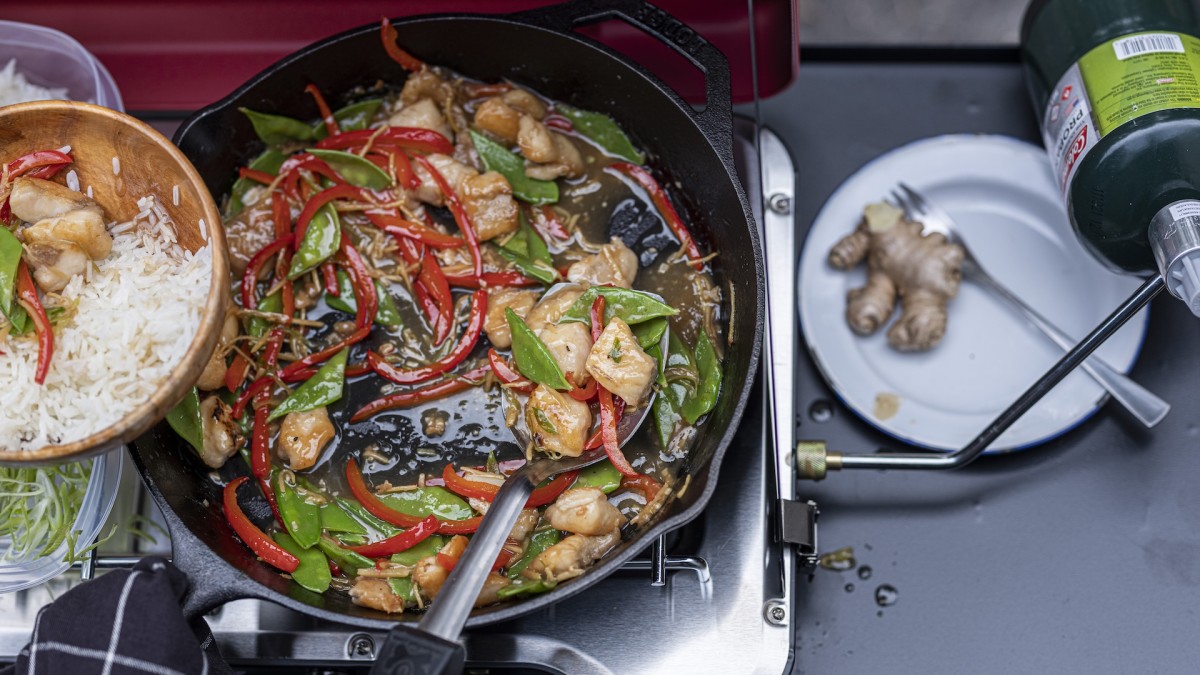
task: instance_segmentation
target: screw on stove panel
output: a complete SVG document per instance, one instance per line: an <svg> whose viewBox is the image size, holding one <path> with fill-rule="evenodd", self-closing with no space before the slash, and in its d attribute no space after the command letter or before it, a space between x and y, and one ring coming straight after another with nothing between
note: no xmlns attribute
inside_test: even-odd
<svg viewBox="0 0 1200 675"><path fill-rule="evenodd" d="M788 215L791 211L791 199L787 194L777 193L772 195L768 198L767 205L772 212L782 215Z"/></svg>
<svg viewBox="0 0 1200 675"><path fill-rule="evenodd" d="M355 660L374 660L376 652L375 642L373 637L365 633L356 633L349 637L346 644L346 653L349 658Z"/></svg>
<svg viewBox="0 0 1200 675"><path fill-rule="evenodd" d="M773 599L766 602L764 606L764 617L769 624L777 626L783 626L787 625L787 609L785 603L781 600L777 599Z"/></svg>

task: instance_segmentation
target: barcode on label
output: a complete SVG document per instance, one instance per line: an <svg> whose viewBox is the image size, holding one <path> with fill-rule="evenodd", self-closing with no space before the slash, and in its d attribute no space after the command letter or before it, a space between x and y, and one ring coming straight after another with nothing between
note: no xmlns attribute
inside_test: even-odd
<svg viewBox="0 0 1200 675"><path fill-rule="evenodd" d="M1184 53L1185 49L1178 35L1169 33L1159 33L1155 34L1145 34L1117 40L1113 44L1117 60L1124 60L1135 56L1152 53L1161 53L1165 52Z"/></svg>

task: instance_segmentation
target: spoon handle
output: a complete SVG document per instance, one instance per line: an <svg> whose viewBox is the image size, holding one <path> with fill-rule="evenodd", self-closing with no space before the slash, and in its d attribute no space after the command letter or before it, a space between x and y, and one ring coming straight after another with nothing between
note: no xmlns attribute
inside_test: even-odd
<svg viewBox="0 0 1200 675"><path fill-rule="evenodd" d="M531 472L522 468L505 481L488 509L465 551L444 583L440 592L419 624L420 629L445 639L456 640L472 610L476 598L505 542L535 486L531 481Z"/></svg>

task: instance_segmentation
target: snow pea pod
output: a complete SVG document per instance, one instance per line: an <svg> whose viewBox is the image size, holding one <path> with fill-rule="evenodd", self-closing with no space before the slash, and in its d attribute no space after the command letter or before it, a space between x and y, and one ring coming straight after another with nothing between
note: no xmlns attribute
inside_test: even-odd
<svg viewBox="0 0 1200 675"><path fill-rule="evenodd" d="M166 419L170 427L199 453L203 453L203 425L200 412L198 390L194 386L185 397L167 413Z"/></svg>
<svg viewBox="0 0 1200 675"><path fill-rule="evenodd" d="M520 225L517 231L500 245L498 251L502 257L515 265L524 275L538 280L546 284L551 284L558 280L559 274L553 265L553 260L544 241L529 224L523 211L520 211Z"/></svg>
<svg viewBox="0 0 1200 675"><path fill-rule="evenodd" d="M396 577L388 579L388 583L392 591L398 596L403 599L406 605L415 604L415 585L411 578L403 578Z"/></svg>
<svg viewBox="0 0 1200 675"><path fill-rule="evenodd" d="M415 565L418 561L426 557L436 555L448 540L445 536L434 534L423 540L414 546L402 552L393 554L390 558L391 562L404 565L411 566Z"/></svg>
<svg viewBox="0 0 1200 675"><path fill-rule="evenodd" d="M606 495L618 489L621 483L622 475L608 459L581 469L577 479L571 488L595 487L601 489Z"/></svg>
<svg viewBox="0 0 1200 675"><path fill-rule="evenodd" d="M333 116L337 120L339 128L343 132L361 130L368 127L382 103L383 99L369 99L356 103L350 104L334 112ZM328 136L328 132L323 121L319 121L312 126L315 140L322 140Z"/></svg>
<svg viewBox="0 0 1200 675"><path fill-rule="evenodd" d="M277 313L282 312L282 296L280 291L276 291L259 302L256 309L262 312ZM263 318L251 316L247 321L247 330L248 334L254 337L261 337L266 331L268 327L268 322Z"/></svg>
<svg viewBox="0 0 1200 675"><path fill-rule="evenodd" d="M277 150L270 148L249 163L248 168L273 175L277 175L286 157ZM231 188L228 212L230 216L235 216L243 210L244 204L242 200L246 192L252 187L260 183L246 178L238 178Z"/></svg>
<svg viewBox="0 0 1200 675"><path fill-rule="evenodd" d="M374 567L375 563L370 559L355 552L342 547L329 538L321 537L317 543L317 547L332 561L337 564L346 575L351 577L356 576L358 569Z"/></svg>
<svg viewBox="0 0 1200 675"><path fill-rule="evenodd" d="M639 165L644 164L646 158L632 143L626 134L614 120L606 114L578 109L561 103L555 104L555 110L571 121L575 129L598 145L611 155L621 158Z"/></svg>
<svg viewBox="0 0 1200 675"><path fill-rule="evenodd" d="M311 148L307 152L322 160L348 183L357 187L381 190L392 185L392 179L390 175L370 161L361 156L339 150Z"/></svg>
<svg viewBox="0 0 1200 675"><path fill-rule="evenodd" d="M507 575L513 579L519 578L526 567L530 564L544 551L560 541L561 536L558 530L551 527L535 530L532 535L528 546L520 559L508 568Z"/></svg>
<svg viewBox="0 0 1200 675"><path fill-rule="evenodd" d="M393 328L403 327L403 320L392 296L386 290L380 280L375 280L376 294L378 305L374 323ZM354 296L353 285L347 273L339 269L337 273L339 296L326 295L326 304L330 307L353 315L357 314L357 304Z"/></svg>
<svg viewBox="0 0 1200 675"><path fill-rule="evenodd" d="M320 524L323 531L357 534L366 534L367 529L336 501L331 500L320 506Z"/></svg>
<svg viewBox="0 0 1200 675"><path fill-rule="evenodd" d="M389 537L400 532L399 529L384 521L376 517L365 509L361 504L355 500L350 499L336 498L337 504L353 515L361 522L377 531L385 537Z"/></svg>
<svg viewBox="0 0 1200 675"><path fill-rule="evenodd" d="M648 321L632 326L631 330L637 338L639 345L644 349L648 349L653 346L658 344L662 336L667 331L667 321L665 317L658 317Z"/></svg>
<svg viewBox="0 0 1200 675"><path fill-rule="evenodd" d="M472 130L470 134L475 147L487 171L497 171L507 179L512 188L514 197L534 205L553 204L559 200L559 190L556 182L533 179L526 175L524 160L518 155L476 131Z"/></svg>
<svg viewBox="0 0 1200 675"><path fill-rule="evenodd" d="M679 411L689 424L694 424L699 418L713 409L716 403L722 379L722 373L719 361L714 348L706 332L701 331L695 350L696 365L700 379L694 395L685 401Z"/></svg>
<svg viewBox="0 0 1200 675"><path fill-rule="evenodd" d="M323 593L329 588L332 578L326 555L318 548L303 548L296 542L294 538L285 533L277 532L272 535L276 543L294 556L299 560L299 565L291 574L293 580L302 587L316 593Z"/></svg>
<svg viewBox="0 0 1200 675"><path fill-rule="evenodd" d="M287 277L293 280L314 268L338 251L341 238L341 229L339 217L332 203L327 203L316 211L312 219L308 224L298 250L293 258Z"/></svg>
<svg viewBox="0 0 1200 675"><path fill-rule="evenodd" d="M558 323L571 322L580 322L590 325L590 309L597 295L605 296L605 307L604 320L606 324L614 317L620 317L631 326L657 318L675 315L679 312L649 293L624 288L595 286L590 288L564 312Z"/></svg>
<svg viewBox="0 0 1200 675"><path fill-rule="evenodd" d="M272 485L280 515L288 532L300 547L307 549L315 545L320 537L321 531L321 507L307 498L297 487L294 475L289 471L279 471L273 476Z"/></svg>
<svg viewBox="0 0 1200 675"><path fill-rule="evenodd" d="M28 318L26 312L15 300L15 288L18 268L22 254L22 243L6 228L0 226L0 310L9 320L14 334L22 334L28 330Z"/></svg>
<svg viewBox="0 0 1200 675"><path fill-rule="evenodd" d="M315 141L315 134L313 128L305 123L290 117L260 112L239 106L239 110L249 118L256 134L267 145L276 146L295 141Z"/></svg>
<svg viewBox="0 0 1200 675"><path fill-rule="evenodd" d="M380 499L389 507L406 515L423 518L431 514L442 520L464 520L473 516L474 512L465 500L444 488L436 486L428 486L417 489L380 495Z"/></svg>
<svg viewBox="0 0 1200 675"><path fill-rule="evenodd" d="M289 413L309 411L333 403L342 397L348 349L342 349L319 368L316 373L295 390L276 408L270 414L267 421L272 421Z"/></svg>
<svg viewBox="0 0 1200 675"><path fill-rule="evenodd" d="M505 308L505 314L512 336L512 350L518 371L529 380L560 390L569 390L573 388L563 374L561 369L545 344L511 308Z"/></svg>

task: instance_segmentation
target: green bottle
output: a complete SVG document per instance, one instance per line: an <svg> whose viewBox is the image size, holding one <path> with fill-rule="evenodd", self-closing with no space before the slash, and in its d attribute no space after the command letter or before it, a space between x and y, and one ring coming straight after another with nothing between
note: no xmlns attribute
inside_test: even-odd
<svg viewBox="0 0 1200 675"><path fill-rule="evenodd" d="M1115 270L1135 273L1162 272L1170 290L1200 316L1200 0L1032 0L1022 21L1021 46L1027 82L1041 126L1045 143L1076 234L1096 257Z"/></svg>

